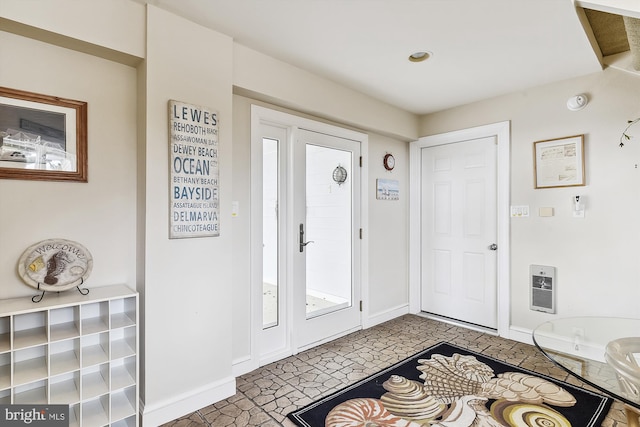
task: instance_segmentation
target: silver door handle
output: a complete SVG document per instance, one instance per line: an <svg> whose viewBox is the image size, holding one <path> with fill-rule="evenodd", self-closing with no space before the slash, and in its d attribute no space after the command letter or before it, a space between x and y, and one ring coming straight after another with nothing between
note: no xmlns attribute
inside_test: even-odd
<svg viewBox="0 0 640 427"><path fill-rule="evenodd" d="M300 252L302 252L304 247L309 244L312 243L314 243L314 241L308 241L306 242L300 242Z"/></svg>
<svg viewBox="0 0 640 427"><path fill-rule="evenodd" d="M493 251L496 251L498 248L497 244L493 243L488 247L488 248Z"/></svg>
<svg viewBox="0 0 640 427"><path fill-rule="evenodd" d="M299 251L302 253L304 251L304 247L308 245L310 243L314 243L314 241L304 241L304 224L301 223L299 227Z"/></svg>

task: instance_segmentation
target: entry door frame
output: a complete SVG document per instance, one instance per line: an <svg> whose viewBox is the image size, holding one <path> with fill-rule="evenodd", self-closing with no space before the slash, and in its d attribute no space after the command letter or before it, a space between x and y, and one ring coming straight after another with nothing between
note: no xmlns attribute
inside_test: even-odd
<svg viewBox="0 0 640 427"><path fill-rule="evenodd" d="M410 144L410 182L413 184L410 189L409 214L410 227L409 248L409 304L411 313L419 313L421 309L421 237L422 233L421 224L421 149L430 147L495 136L497 143L497 244L497 291L496 296L498 336L509 338L510 322L510 240L509 236L510 206L510 121L496 123L423 137Z"/></svg>
<svg viewBox="0 0 640 427"><path fill-rule="evenodd" d="M292 146L300 129L321 133L360 142L360 155L365 160L368 155L368 134L317 121L256 105L251 105L251 245L251 299L250 303L251 321L251 362L245 365L255 368L299 352L308 347L298 347L293 338L292 313L282 313L287 319L287 341L285 347L265 358L260 352L260 334L262 330L262 208L262 138L259 127L263 123L286 129L287 137L286 146ZM364 230L360 241L360 264L352 266L359 271L360 283L360 298L363 307L360 328L367 324L368 290L368 239L367 235L368 225L368 169L366 161L362 161L359 193L360 201L360 228ZM298 234L289 227L284 233L289 246L287 250L287 259L292 259L291 251L297 250ZM293 277L292 265L287 265L284 272L289 278ZM288 206L286 215L292 217L292 200L287 200ZM288 162L293 162L292 152L287 152ZM332 336L314 345L334 339L339 336ZM355 305L360 301L354 301ZM350 330L344 333L354 332Z"/></svg>

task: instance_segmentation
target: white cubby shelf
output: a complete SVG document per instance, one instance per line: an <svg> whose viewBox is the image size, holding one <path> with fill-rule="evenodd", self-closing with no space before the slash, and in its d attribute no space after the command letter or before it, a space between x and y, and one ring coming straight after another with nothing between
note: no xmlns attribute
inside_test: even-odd
<svg viewBox="0 0 640 427"><path fill-rule="evenodd" d="M138 381L139 377L139 306L138 293L123 285L89 288L89 295L83 295L75 289L59 293L47 292L39 303L33 303L30 297L0 300L0 404L68 404L70 426L79 427L125 426L139 427Z"/></svg>

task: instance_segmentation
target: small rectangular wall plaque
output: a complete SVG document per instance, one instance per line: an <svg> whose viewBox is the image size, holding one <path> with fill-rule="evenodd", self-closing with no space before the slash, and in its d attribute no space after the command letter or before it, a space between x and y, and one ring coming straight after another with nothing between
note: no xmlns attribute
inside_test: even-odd
<svg viewBox="0 0 640 427"><path fill-rule="evenodd" d="M376 200L399 200L399 180L383 179L377 179L376 182L377 186L376 193Z"/></svg>

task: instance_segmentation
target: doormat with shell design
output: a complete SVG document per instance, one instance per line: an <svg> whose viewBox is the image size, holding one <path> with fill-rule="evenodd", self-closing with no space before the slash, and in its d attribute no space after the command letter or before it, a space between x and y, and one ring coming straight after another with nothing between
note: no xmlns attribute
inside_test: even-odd
<svg viewBox="0 0 640 427"><path fill-rule="evenodd" d="M439 343L378 373L289 414L288 418L299 426L310 427L390 426L397 427L538 427L591 427L600 426L612 403L612 399L454 345L446 343Z"/></svg>

